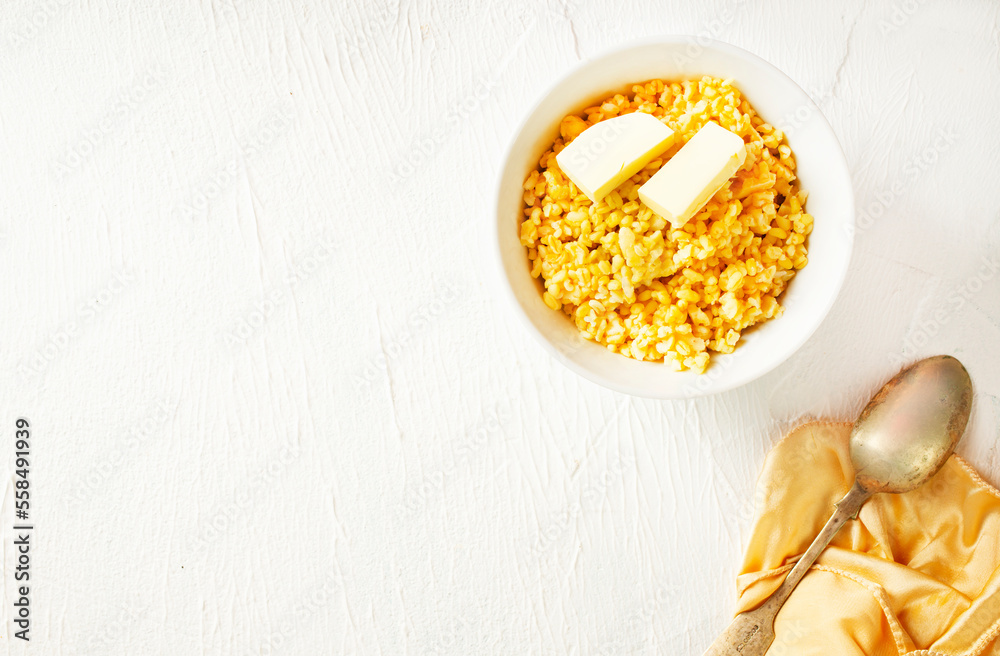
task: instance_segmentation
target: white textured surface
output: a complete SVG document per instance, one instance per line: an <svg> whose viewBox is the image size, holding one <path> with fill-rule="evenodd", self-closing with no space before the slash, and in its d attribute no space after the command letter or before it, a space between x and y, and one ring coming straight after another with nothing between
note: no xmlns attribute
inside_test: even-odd
<svg viewBox="0 0 1000 656"><path fill-rule="evenodd" d="M347 4L219 2L196 9L111 1L84 9L53 1L5 3L0 20L0 198L0 295L0 421L5 441L3 650L15 654L699 654L733 611L736 573L751 514L753 481L769 446L789 427L807 417L850 418L903 360L938 352L957 354L971 370L978 391L974 422L960 451L994 483L1000 481L1000 276L982 258L1000 258L1000 210L995 192L1000 138L1000 10L994 2L801 3L560 2ZM853 169L862 227L842 296L814 338L785 365L746 388L691 403L657 402L620 396L582 380L551 361L492 299L486 234L498 161L517 121L549 83L577 61L630 39L664 33L704 34L745 47L777 65L814 95L838 133ZM34 422L33 640L11 640L11 439L18 414Z"/></svg>

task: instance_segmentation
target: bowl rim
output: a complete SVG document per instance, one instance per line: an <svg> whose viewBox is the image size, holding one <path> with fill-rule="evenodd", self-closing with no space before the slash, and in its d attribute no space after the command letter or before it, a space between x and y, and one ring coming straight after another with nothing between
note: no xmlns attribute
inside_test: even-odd
<svg viewBox="0 0 1000 656"><path fill-rule="evenodd" d="M841 292L853 257L856 216L853 186L846 156L837 134L820 108L803 88L782 70L756 54L735 45L712 38L698 35L671 34L630 40L622 44L606 49L578 62L548 84L517 123L504 148L496 178L490 227L495 276L508 306L513 306L519 321L554 359L578 375L607 389L637 397L664 400L684 400L723 393L743 386L768 374L787 361L811 338L827 318ZM583 366L557 348L530 318L514 291L505 268L499 233L500 218L498 208L502 199L503 183L513 149L532 116L543 106L554 89L596 62L630 51L655 46L692 45L707 50L711 49L748 61L781 77L801 92L807 106L833 138L833 154L838 160L839 167L848 173L847 198L848 220L844 227L849 233L842 265L835 272L835 290L825 302L812 325L789 341L794 343L784 356L743 376L719 379L717 384L679 394L658 393L643 385L622 384Z"/></svg>

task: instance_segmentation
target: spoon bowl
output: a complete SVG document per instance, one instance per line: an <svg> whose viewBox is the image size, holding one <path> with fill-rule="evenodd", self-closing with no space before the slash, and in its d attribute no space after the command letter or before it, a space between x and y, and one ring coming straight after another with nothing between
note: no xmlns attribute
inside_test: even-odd
<svg viewBox="0 0 1000 656"><path fill-rule="evenodd" d="M855 469L857 486L870 493L882 492L901 493L915 489L937 472L951 454L964 431L971 411L972 385L967 371L958 360L950 356L934 356L920 361L896 375L871 399L853 426L850 438L850 456Z"/></svg>

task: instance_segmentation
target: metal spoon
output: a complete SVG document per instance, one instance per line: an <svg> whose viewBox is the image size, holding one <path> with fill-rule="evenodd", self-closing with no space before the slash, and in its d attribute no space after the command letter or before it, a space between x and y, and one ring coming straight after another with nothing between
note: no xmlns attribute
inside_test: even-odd
<svg viewBox="0 0 1000 656"><path fill-rule="evenodd" d="M856 518L860 508L873 494L878 492L901 493L915 489L934 475L948 459L964 431L971 411L972 385L968 373L958 360L949 356L934 356L920 361L903 370L885 385L869 402L853 426L850 438L850 455L857 475L853 486L837 505L835 512L778 588L763 604L752 610L741 613L705 652L705 656L762 656L774 640L773 622L778 612L798 583L842 526L850 519Z"/></svg>

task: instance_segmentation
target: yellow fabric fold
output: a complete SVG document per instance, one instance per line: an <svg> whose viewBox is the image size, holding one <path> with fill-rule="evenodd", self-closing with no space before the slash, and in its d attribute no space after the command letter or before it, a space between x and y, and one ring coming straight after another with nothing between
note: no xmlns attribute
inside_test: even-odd
<svg viewBox="0 0 1000 656"><path fill-rule="evenodd" d="M767 654L901 656L1000 656L1000 493L984 481L968 464L954 455L932 479L916 490L901 495L877 494L864 505L857 520L848 522L809 571L778 614L775 624L776 639ZM810 423L793 430L770 451L757 485L754 525L738 581L738 613L756 607L780 585L786 573L815 537L854 481L848 446L850 424Z"/></svg>

